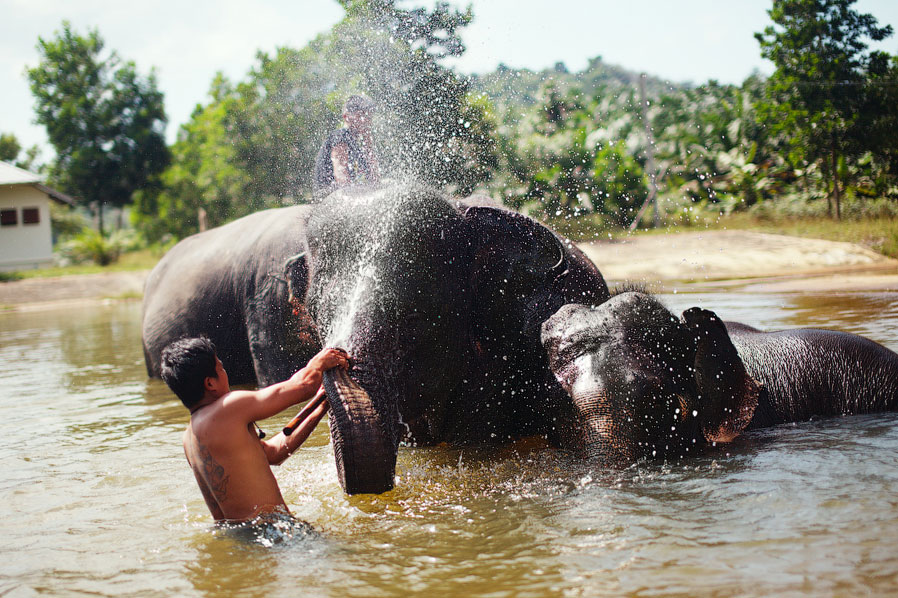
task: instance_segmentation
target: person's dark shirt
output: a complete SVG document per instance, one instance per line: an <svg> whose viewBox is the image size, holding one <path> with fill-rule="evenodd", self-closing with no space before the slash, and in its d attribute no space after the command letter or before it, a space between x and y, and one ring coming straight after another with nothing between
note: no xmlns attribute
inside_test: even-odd
<svg viewBox="0 0 898 598"><path fill-rule="evenodd" d="M322 145L316 158L315 169L315 185L316 191L329 190L335 187L335 180L332 156L333 147L342 143L346 145L349 161L347 169L351 183L359 182L370 176L371 168L357 138L348 128L340 128L330 133Z"/></svg>

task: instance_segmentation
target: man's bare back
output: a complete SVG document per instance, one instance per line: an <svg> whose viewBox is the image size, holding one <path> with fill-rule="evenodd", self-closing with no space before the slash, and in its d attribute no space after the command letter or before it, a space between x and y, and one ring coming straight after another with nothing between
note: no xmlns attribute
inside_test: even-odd
<svg viewBox="0 0 898 598"><path fill-rule="evenodd" d="M172 344L163 354L163 377L191 411L191 418L183 437L184 451L210 512L217 521L243 522L273 511L289 513L270 465L281 463L303 443L323 417L329 407L327 401L321 401L289 435L279 433L269 440L262 440L254 432L254 422L269 418L298 403L323 395L322 372L335 367L348 367L348 355L339 349L324 349L312 358L307 365L287 380L255 391L230 390L228 376L208 339L185 339ZM197 363L207 363L201 374L197 377ZM201 392L191 384L202 382Z"/></svg>
<svg viewBox="0 0 898 598"><path fill-rule="evenodd" d="M264 513L287 508L261 443L251 424L247 425L228 417L225 397L222 401L208 406L192 416L184 435L184 448L186 456L208 507L216 520L245 521Z"/></svg>

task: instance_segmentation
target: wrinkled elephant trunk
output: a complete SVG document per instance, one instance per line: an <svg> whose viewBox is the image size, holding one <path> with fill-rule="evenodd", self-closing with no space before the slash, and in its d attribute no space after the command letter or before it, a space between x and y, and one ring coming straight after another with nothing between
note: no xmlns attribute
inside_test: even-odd
<svg viewBox="0 0 898 598"><path fill-rule="evenodd" d="M324 373L324 384L330 406L329 420L339 480L346 494L381 493L391 490L394 484L396 457L396 447L391 445L385 422L368 395L350 376L346 370L335 368Z"/></svg>
<svg viewBox="0 0 898 598"><path fill-rule="evenodd" d="M636 453L633 449L631 439L622 437L622 431L616 426L616 419L608 411L610 407L608 393L603 389L594 388L587 391L573 392L572 396L580 434L580 445L585 456L591 460L609 466L616 466L632 462L636 457Z"/></svg>

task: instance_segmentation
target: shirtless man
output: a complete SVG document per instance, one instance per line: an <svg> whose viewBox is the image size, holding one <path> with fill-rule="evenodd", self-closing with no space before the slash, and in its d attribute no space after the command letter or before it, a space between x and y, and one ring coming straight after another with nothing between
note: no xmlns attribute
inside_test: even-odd
<svg viewBox="0 0 898 598"><path fill-rule="evenodd" d="M321 386L323 372L335 367L348 367L348 356L340 349L323 349L288 380L254 391L230 390L228 377L211 341L205 338L186 338L172 343L162 352L162 378L190 411L191 418L183 437L184 450L206 503L216 521L243 522L271 512L289 513L270 466L280 464L303 443L323 417L328 408L327 400L318 406L289 436L279 433L269 440L262 440L255 433L254 422L268 418L294 405L324 392Z"/></svg>

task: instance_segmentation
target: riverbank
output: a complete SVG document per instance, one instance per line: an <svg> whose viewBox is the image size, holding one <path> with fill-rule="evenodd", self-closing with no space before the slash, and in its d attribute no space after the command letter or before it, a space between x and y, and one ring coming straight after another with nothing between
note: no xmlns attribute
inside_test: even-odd
<svg viewBox="0 0 898 598"><path fill-rule="evenodd" d="M786 292L840 290L858 291L869 290L898 291L898 262L857 244L741 230L716 230L660 235L639 235L620 240L585 243L578 245L600 269L611 284L627 280L644 283L657 290L697 291L715 287L737 287L754 292Z"/></svg>
<svg viewBox="0 0 898 598"><path fill-rule="evenodd" d="M18 310L60 307L88 302L126 300L137 300L142 298L144 283L150 270L123 271L41 278L31 278L0 283L0 310Z"/></svg>
<svg viewBox="0 0 898 598"><path fill-rule="evenodd" d="M654 290L684 292L736 287L753 292L786 292L840 290L859 291L898 291L898 262L856 244L735 230L634 236L620 240L583 243L578 245L598 266L610 284L633 281L645 284ZM148 270L27 279L0 283L0 309L11 310L40 309L86 302L140 299Z"/></svg>

